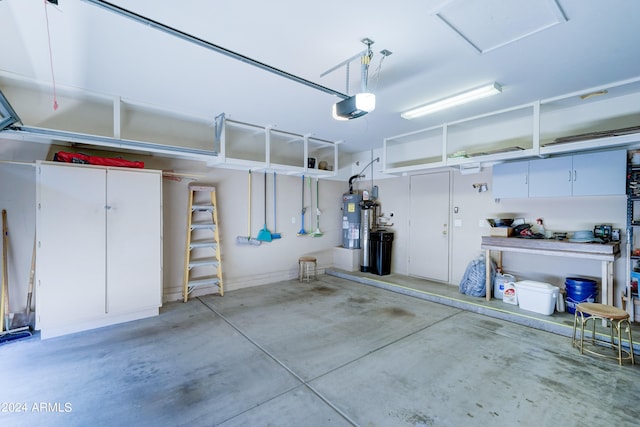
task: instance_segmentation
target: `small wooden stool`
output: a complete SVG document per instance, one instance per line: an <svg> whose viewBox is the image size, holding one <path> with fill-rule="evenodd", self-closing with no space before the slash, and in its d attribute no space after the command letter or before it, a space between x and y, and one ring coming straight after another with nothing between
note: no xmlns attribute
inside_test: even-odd
<svg viewBox="0 0 640 427"><path fill-rule="evenodd" d="M580 322L581 328L581 334L579 343L580 353L587 352L597 356L617 359L620 366L623 360L630 360L633 366L634 360L633 343L631 333L631 326L629 320L629 313L616 307L595 303L581 303L576 306L574 318L573 335L572 345L576 348L577 344L576 334L578 322ZM596 345L605 346L610 346L612 350L617 350L617 355L615 356L604 354L584 346L584 329L589 320L592 320L591 339L591 344L594 349ZM609 322L610 338L610 342L596 338L595 327L597 320L605 320ZM623 349L621 337L621 328L626 326L629 350ZM614 339L614 327L616 331L617 345ZM622 352L627 353L624 358Z"/></svg>
<svg viewBox="0 0 640 427"><path fill-rule="evenodd" d="M300 282L306 281L308 282L317 278L317 261L315 257L309 256L303 256L298 259L299 265L299 278L298 276Z"/></svg>

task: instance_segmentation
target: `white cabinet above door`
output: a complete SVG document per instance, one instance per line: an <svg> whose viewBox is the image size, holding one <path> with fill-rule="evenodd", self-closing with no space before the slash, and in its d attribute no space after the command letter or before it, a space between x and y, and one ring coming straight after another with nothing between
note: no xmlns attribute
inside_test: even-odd
<svg viewBox="0 0 640 427"><path fill-rule="evenodd" d="M529 161L512 162L497 164L493 167L493 171L492 194L495 199L508 198L524 198L528 197Z"/></svg>
<svg viewBox="0 0 640 427"><path fill-rule="evenodd" d="M626 172L627 154L626 149L617 149L541 159L498 164L493 167L493 198L554 197L582 196L626 195Z"/></svg>
<svg viewBox="0 0 640 427"><path fill-rule="evenodd" d="M598 195L622 195L626 194L626 175L627 153L625 149L617 150L579 154L573 156L573 196Z"/></svg>
<svg viewBox="0 0 640 427"><path fill-rule="evenodd" d="M573 177L572 170L572 157L570 156L531 160L529 163L529 197L557 197L570 196L572 193L572 181Z"/></svg>

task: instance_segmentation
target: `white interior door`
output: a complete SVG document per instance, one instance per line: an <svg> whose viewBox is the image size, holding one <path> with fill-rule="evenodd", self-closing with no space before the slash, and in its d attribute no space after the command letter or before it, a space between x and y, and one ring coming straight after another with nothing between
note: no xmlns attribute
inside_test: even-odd
<svg viewBox="0 0 640 427"><path fill-rule="evenodd" d="M409 275L433 280L447 282L449 281L449 246L450 176L449 171L429 174L410 176L410 214Z"/></svg>
<svg viewBox="0 0 640 427"><path fill-rule="evenodd" d="M147 172L131 170L109 169L107 173L107 307L109 314L127 313L147 308L155 308L161 306L162 280L162 247L161 240L162 234L161 215L161 174L157 172Z"/></svg>
<svg viewBox="0 0 640 427"><path fill-rule="evenodd" d="M38 166L38 203L36 215L37 225L37 302L38 326L44 328L55 327L97 318L105 315L105 173L103 169L73 166L43 164Z"/></svg>

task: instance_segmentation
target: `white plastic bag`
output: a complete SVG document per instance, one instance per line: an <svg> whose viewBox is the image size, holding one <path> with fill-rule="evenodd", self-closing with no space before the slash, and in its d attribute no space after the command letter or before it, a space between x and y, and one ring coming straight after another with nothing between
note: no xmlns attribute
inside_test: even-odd
<svg viewBox="0 0 640 427"><path fill-rule="evenodd" d="M487 286L486 282L485 257L484 253L482 253L468 264L467 268L460 283L460 293L467 295L482 297L486 296L486 292ZM491 280L490 287L493 282L496 271L495 265L492 260L490 265L491 271Z"/></svg>

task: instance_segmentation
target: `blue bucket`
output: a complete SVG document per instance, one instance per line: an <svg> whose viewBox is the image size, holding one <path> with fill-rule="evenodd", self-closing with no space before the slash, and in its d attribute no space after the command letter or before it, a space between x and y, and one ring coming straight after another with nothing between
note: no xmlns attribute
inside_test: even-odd
<svg viewBox="0 0 640 427"><path fill-rule="evenodd" d="M598 295L598 285L596 281L589 279L570 277L572 278L566 278L565 282L566 294L566 311L574 315L577 304L589 302L591 303L595 302Z"/></svg>

